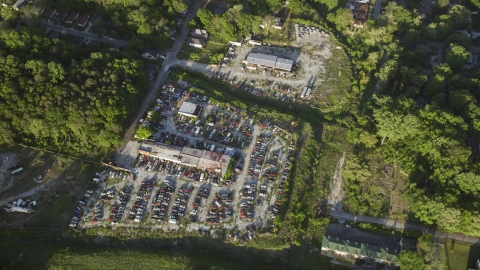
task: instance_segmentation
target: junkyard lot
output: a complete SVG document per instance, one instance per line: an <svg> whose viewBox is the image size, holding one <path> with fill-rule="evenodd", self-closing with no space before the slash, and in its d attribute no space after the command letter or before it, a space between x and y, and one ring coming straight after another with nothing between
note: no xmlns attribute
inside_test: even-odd
<svg viewBox="0 0 480 270"><path fill-rule="evenodd" d="M316 81L315 77L323 73L325 69L325 60L332 57L332 50L336 49L330 37L321 35L320 32L310 31L310 34L303 34L302 38L297 40L292 43L293 47L259 46L252 47L248 45L244 45L241 47L237 47L235 51L236 57L231 61L231 65L222 67L215 65L210 65L184 60L177 60L177 65L195 70L203 73L207 75L212 76L219 72L227 74L229 79L235 78L239 81L243 81L250 82L251 80L260 81L270 80L274 83L267 88L261 87L268 91L272 90L275 84L287 85L292 87L292 91L285 95L292 97L296 95L298 100L304 87L310 84L315 83L315 88L312 91L312 96L318 95L317 91L321 91L321 87L316 88L322 84L320 80ZM295 79L288 79L281 76L269 76L261 71L247 71L243 70L243 62L249 52L272 54L277 56L295 60L295 64L300 64L300 70L298 70Z"/></svg>
<svg viewBox="0 0 480 270"><path fill-rule="evenodd" d="M115 185L118 192L123 186L134 184L133 192L121 220L117 226L130 226L138 223L127 220L128 214L132 208L140 186L143 181L154 179L155 185L146 207L146 216L141 224L161 228L165 230L178 229L179 224L168 224L168 218L172 210L176 191L183 185L187 183L194 186L194 190L187 204L184 219L188 219L194 198L200 187L210 186L210 195L207 199L203 199L198 211L198 219L197 223L191 223L187 226L187 230L197 230L206 221L209 209L215 198L215 194L219 192L234 192L234 196L231 204L233 212L233 218L225 223L220 223L227 228L232 228L236 225L241 230L252 224L260 226L267 226L266 220L270 219L266 212L268 207L271 206L270 202L275 201L264 198L261 207L255 209L255 218L252 220L243 220L238 217L238 212L240 200L240 193L247 178L247 168L244 169L236 182L225 187L219 186L213 186L200 182L195 182L183 179L182 177L169 176L165 171L161 172L155 171L147 171L141 168L130 168L137 174L137 178L135 182L130 178L125 182ZM164 222L152 222L149 218L153 215L150 211L153 199L156 193L166 178L175 182L175 193L171 193L171 200ZM245 151L247 154L245 160L245 167L247 167L250 161L250 156L256 144L252 143ZM97 224L107 224L107 219L109 215L110 207L106 204L104 219ZM276 184L268 185L268 198L274 198L275 189L274 188ZM281 140L273 140L276 142L272 146L272 150L277 150L283 147ZM261 132L261 128L255 128L254 135L254 141ZM133 159L123 160L122 164L133 164ZM96 226L89 223L88 217L84 224L85 227ZM130 146L125 149L137 150L135 146ZM282 152L280 160L286 155ZM256 180L258 188L260 185L260 181ZM123 157L133 157L128 154ZM133 141L128 144L137 144Z"/></svg>

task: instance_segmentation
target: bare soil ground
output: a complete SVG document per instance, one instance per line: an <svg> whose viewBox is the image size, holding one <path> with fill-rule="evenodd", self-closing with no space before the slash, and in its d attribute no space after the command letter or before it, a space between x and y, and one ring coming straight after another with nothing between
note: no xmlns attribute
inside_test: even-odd
<svg viewBox="0 0 480 270"><path fill-rule="evenodd" d="M330 195L328 199L328 205L332 206L333 209L337 211L342 211L342 203L344 195L343 188L343 184L342 173L341 171L343 166L345 162L345 155L346 153L344 152L342 157L339 161L336 167L334 174L332 178L331 187L331 191Z"/></svg>
<svg viewBox="0 0 480 270"><path fill-rule="evenodd" d="M64 228L68 219L73 211L75 205L82 193L90 182L90 178L93 166L89 164L43 152L42 151L20 146L2 147L4 153L0 153L1 157L8 156L8 160L1 159L2 162L0 174L3 178L2 189L0 195L0 205L4 205L12 202L17 199L25 199L35 200L38 204L32 208L37 212L28 214L22 213L11 213L1 210L0 213L0 226L16 227L19 226L34 226L53 228ZM6 173L6 168L18 165L22 165L24 170L12 177L11 174ZM41 183L35 183L32 178L40 174L44 175ZM46 168L50 168L50 172L43 174Z"/></svg>

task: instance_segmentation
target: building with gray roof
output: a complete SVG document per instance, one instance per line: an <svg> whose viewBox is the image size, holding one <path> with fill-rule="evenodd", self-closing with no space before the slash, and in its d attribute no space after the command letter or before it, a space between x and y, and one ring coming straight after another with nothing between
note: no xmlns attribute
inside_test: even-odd
<svg viewBox="0 0 480 270"><path fill-rule="evenodd" d="M293 60L282 58L276 57L278 56L250 52L247 56L245 61L247 64L251 64L264 66L282 70L291 71L291 70L293 66Z"/></svg>

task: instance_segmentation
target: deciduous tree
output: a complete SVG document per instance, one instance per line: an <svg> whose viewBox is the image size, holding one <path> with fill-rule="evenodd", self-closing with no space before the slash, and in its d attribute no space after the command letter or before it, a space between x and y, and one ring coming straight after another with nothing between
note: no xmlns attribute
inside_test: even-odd
<svg viewBox="0 0 480 270"><path fill-rule="evenodd" d="M469 52L463 47L459 45L453 44L451 44L450 48L448 48L446 53L445 62L451 67L453 71L457 71L461 70L463 66L467 63L469 56Z"/></svg>

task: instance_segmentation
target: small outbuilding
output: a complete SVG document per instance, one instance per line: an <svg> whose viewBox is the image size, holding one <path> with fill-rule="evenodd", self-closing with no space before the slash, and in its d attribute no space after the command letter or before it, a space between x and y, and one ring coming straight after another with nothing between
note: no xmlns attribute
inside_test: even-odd
<svg viewBox="0 0 480 270"><path fill-rule="evenodd" d="M234 46L241 47L244 39L242 38L244 37L239 37L234 41L229 41L229 45L230 44Z"/></svg>
<svg viewBox="0 0 480 270"><path fill-rule="evenodd" d="M179 114L184 115L190 117L197 117L200 115L203 108L201 105L189 102L183 102L178 112Z"/></svg>
<svg viewBox="0 0 480 270"><path fill-rule="evenodd" d="M187 44L190 46L197 48L203 49L205 45L205 41L202 39L194 38L190 38L187 40Z"/></svg>

